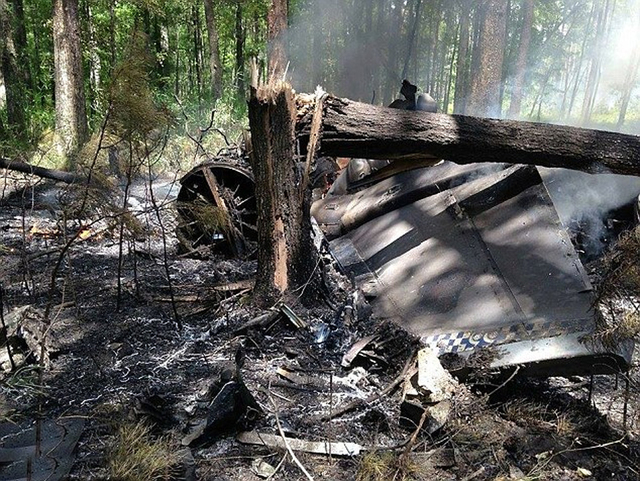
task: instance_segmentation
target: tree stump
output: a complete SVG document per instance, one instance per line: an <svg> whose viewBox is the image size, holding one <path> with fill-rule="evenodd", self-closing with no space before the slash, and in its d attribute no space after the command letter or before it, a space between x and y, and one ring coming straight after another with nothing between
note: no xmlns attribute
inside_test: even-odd
<svg viewBox="0 0 640 481"><path fill-rule="evenodd" d="M310 204L310 191L303 184L303 171L297 160L295 131L296 111L293 92L290 85L283 82L274 81L258 88L252 87L249 105L249 120L251 132L251 148L250 157L256 185L258 240L258 268L255 291L257 301L265 305L275 302L286 292L302 288L309 282L315 263L316 256L311 237Z"/></svg>

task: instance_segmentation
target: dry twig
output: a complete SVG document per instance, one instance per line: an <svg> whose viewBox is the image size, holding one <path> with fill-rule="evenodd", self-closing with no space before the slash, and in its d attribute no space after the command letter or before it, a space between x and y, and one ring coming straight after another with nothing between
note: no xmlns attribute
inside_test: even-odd
<svg viewBox="0 0 640 481"><path fill-rule="evenodd" d="M271 395L269 395L269 399L274 409L274 413L278 431L286 447L289 454L294 462L299 468L303 473L309 481L313 481L314 479L298 459L290 446L286 437L282 429L281 424L279 419L277 406Z"/></svg>

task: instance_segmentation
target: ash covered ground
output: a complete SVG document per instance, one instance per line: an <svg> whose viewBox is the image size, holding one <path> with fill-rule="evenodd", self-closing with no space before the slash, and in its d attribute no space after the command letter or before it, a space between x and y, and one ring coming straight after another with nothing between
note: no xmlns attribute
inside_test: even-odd
<svg viewBox="0 0 640 481"><path fill-rule="evenodd" d="M341 480L412 479L640 479L640 411L637 372L630 375L539 379L496 376L481 366L457 387L448 423L429 436L399 424L402 382L396 382L419 346L418 341L399 328L374 318L361 295L324 252L317 268L324 282L314 306L302 306L297 292L282 301L286 307L267 310L254 305L250 285L257 267L254 259L239 260L203 249L197 258L181 254L175 234L174 178L135 183L129 204L133 217L121 231L120 217L94 207L93 215L77 219L71 214L83 195L58 184L8 176L3 181L0 214L0 271L5 319L20 319L22 344L14 348L14 369L5 361L0 386L0 416L3 423L29 424L37 419L84 418L84 429L77 446L69 479L117 479L112 466L122 439L122 427L145 423L149 442L163 442L175 463L155 478L212 480L307 479L301 466L315 479ZM355 443L365 449L358 455L312 454L296 451L297 461L284 449L240 443L235 436L242 431L288 436L308 441ZM374 334L383 341L347 369L340 363L355 341ZM214 404L224 385L231 381L244 386L221 405ZM253 409L236 413L228 406L236 401L245 407L244 389L250 393ZM340 416L334 415L351 402L353 408ZM134 470L128 479L146 479ZM215 430L202 428L213 421Z"/></svg>

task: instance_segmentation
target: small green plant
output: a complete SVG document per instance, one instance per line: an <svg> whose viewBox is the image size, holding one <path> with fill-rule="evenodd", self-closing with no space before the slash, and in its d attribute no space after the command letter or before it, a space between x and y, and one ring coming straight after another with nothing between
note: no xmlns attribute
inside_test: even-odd
<svg viewBox="0 0 640 481"><path fill-rule="evenodd" d="M19 395L45 395L46 387L41 384L39 375L40 367L36 365L27 364L17 369L4 379L3 378L1 386L9 392L11 392L14 396Z"/></svg>
<svg viewBox="0 0 640 481"><path fill-rule="evenodd" d="M133 423L122 424L118 430L109 452L108 461L109 479L121 481L140 481L163 480L171 479L172 471L179 459L167 438L152 439L149 426L143 422Z"/></svg>

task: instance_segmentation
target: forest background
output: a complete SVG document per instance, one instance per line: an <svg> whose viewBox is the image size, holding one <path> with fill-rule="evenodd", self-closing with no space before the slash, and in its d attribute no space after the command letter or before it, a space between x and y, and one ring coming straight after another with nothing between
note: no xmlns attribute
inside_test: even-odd
<svg viewBox="0 0 640 481"><path fill-rule="evenodd" d="M408 78L435 98L442 112L552 122L640 134L640 0L365 0L278 0L286 4L287 26L284 39L289 61L286 74L298 92L313 91L318 84L335 95L377 104L387 104L397 97L402 78ZM248 72L254 60L264 77L268 76L267 48L269 0L0 0L0 156L59 166L68 159L70 166L85 145L95 147L97 136L112 135L111 141L157 138L171 139L168 149L179 160L194 145L187 137L208 124L215 110L213 125L234 140L247 125ZM223 136L208 136L203 145L213 151L223 144Z"/></svg>

